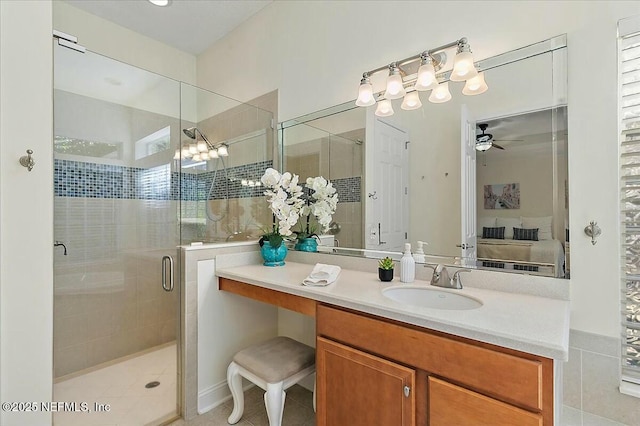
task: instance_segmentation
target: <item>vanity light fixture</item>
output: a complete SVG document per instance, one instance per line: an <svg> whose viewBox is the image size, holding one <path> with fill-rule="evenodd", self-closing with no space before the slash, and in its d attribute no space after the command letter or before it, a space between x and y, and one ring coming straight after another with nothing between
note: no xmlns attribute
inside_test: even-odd
<svg viewBox="0 0 640 426"><path fill-rule="evenodd" d="M428 101L435 103L444 103L452 98L448 85L448 81L465 81L463 95L475 95L483 93L488 89L483 73L478 73L474 63L470 46L467 39L463 37L458 40L418 54L363 73L358 92L356 106L367 107L378 103L375 114L379 116L388 116L394 113L391 101L404 97L401 108L406 110L419 109L422 105L419 92L432 90ZM374 93L371 81L371 75L385 70L389 73L384 94ZM446 50L456 48L453 67L450 71L438 73L447 61L447 55ZM414 86L407 90L407 86Z"/></svg>
<svg viewBox="0 0 640 426"><path fill-rule="evenodd" d="M169 0L147 0L154 5L162 7L168 6L169 4Z"/></svg>
<svg viewBox="0 0 640 426"><path fill-rule="evenodd" d="M390 116L394 114L394 111L390 100L386 99L384 99L380 101L379 100L377 108L375 112L375 115L383 117Z"/></svg>
<svg viewBox="0 0 640 426"><path fill-rule="evenodd" d="M417 89L412 91L408 92L405 96L401 105L402 110L414 110L420 108L422 105Z"/></svg>
<svg viewBox="0 0 640 426"><path fill-rule="evenodd" d="M468 95L475 95L483 93L487 91L488 87L485 81L484 76L484 72L480 72L474 77L466 81L465 85L462 91L463 94Z"/></svg>

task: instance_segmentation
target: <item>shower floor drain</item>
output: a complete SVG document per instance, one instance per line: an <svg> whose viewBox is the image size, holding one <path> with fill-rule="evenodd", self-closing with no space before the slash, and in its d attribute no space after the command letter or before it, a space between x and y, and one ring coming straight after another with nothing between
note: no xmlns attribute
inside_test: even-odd
<svg viewBox="0 0 640 426"><path fill-rule="evenodd" d="M160 382L158 381L154 381L147 383L145 386L145 388L152 389L150 388L154 388L160 385Z"/></svg>

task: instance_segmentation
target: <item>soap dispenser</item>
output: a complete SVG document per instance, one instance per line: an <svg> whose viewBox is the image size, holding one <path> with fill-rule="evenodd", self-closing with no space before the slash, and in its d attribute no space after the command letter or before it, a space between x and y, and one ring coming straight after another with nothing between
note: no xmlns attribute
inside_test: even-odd
<svg viewBox="0 0 640 426"><path fill-rule="evenodd" d="M426 263L426 258L425 254L423 250L423 245L428 245L428 243L426 242L421 241L417 241L417 248L413 254L413 259L414 257L415 262L424 263Z"/></svg>
<svg viewBox="0 0 640 426"><path fill-rule="evenodd" d="M414 281L415 277L415 261L411 253L411 243L405 243L404 248L405 250L401 259L400 266L400 281L406 283L410 283Z"/></svg>

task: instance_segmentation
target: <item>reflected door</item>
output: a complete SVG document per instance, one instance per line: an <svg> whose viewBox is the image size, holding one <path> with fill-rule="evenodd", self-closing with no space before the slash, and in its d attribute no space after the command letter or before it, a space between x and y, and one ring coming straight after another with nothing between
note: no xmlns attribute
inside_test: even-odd
<svg viewBox="0 0 640 426"><path fill-rule="evenodd" d="M158 424L179 415L179 290L178 269L176 246L180 244L179 213L180 209L179 160L172 159L180 140L180 86L178 82L88 51L83 53L57 46L54 51L54 235L61 245L54 248L54 401L87 401L111 405L108 413L95 415L134 424ZM55 425L80 424L68 413L54 416ZM175 258L173 271L168 256Z"/></svg>
<svg viewBox="0 0 640 426"><path fill-rule="evenodd" d="M468 265L475 265L475 260L477 256L476 241L477 237L476 214L477 209L476 200L476 151L475 147L476 143L475 134L476 122L466 106L462 104L461 115L461 145L462 149L461 158L462 163L461 166L461 204L462 208L461 221L461 231L462 241L460 245L463 262L469 262Z"/></svg>

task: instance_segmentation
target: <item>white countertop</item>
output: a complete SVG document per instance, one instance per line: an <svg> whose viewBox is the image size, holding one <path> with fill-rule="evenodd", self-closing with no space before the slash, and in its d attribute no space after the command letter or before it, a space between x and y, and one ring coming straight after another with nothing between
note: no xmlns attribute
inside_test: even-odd
<svg viewBox="0 0 640 426"><path fill-rule="evenodd" d="M563 361L568 360L569 322L569 301L515 293L510 293L471 287L455 291L481 300L483 304L480 308L468 310L447 310L426 308L398 303L382 295L382 289L392 286L405 285L396 278L390 283L381 283L376 273L354 271L343 268L337 281L325 287L309 287L301 285L302 280L310 273L314 265L287 261L284 267L269 267L254 264L216 269L216 275L346 308L496 345ZM415 280L411 285L430 285L425 281Z"/></svg>

